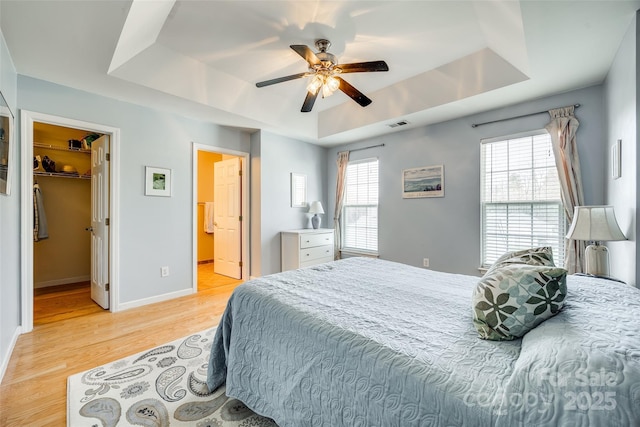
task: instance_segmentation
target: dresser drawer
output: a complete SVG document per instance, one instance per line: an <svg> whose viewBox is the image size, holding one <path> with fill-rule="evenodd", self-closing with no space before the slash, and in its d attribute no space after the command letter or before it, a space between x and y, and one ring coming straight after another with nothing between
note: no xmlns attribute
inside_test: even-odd
<svg viewBox="0 0 640 427"><path fill-rule="evenodd" d="M329 233L325 233L311 234L300 235L300 248L308 248L325 245L333 245L333 232Z"/></svg>
<svg viewBox="0 0 640 427"><path fill-rule="evenodd" d="M314 260L320 258L328 257L332 257L333 247L328 245L320 246L312 248L301 249L300 254L300 262L302 263L310 260Z"/></svg>

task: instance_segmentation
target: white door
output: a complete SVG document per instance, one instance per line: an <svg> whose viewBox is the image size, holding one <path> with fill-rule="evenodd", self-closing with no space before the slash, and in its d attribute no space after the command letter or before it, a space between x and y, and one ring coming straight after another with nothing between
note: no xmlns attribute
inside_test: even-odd
<svg viewBox="0 0 640 427"><path fill-rule="evenodd" d="M240 217L241 209L241 192L240 157L214 163L214 272L237 279L241 279L241 221Z"/></svg>
<svg viewBox="0 0 640 427"><path fill-rule="evenodd" d="M92 154L91 179L92 183L91 196L91 253L91 298L104 309L109 309L109 234L108 230L109 204L109 164L107 158L109 151L109 136L105 135L92 142Z"/></svg>

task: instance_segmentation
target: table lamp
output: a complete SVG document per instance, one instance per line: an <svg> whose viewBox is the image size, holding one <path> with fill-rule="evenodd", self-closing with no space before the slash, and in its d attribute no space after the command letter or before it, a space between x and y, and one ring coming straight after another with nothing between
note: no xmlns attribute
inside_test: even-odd
<svg viewBox="0 0 640 427"><path fill-rule="evenodd" d="M317 215L320 214L324 214L324 211L322 205L320 201L313 201L310 205L309 213L310 213L314 214L311 220L312 225L313 229L318 229L320 224L321 218Z"/></svg>
<svg viewBox="0 0 640 427"><path fill-rule="evenodd" d="M585 273L592 275L609 277L609 255L607 247L601 244L604 241L615 241L626 240L626 238L620 229L616 220L613 206L576 206L574 209L574 215L572 223L566 237L569 239L586 241L591 242L585 249Z"/></svg>

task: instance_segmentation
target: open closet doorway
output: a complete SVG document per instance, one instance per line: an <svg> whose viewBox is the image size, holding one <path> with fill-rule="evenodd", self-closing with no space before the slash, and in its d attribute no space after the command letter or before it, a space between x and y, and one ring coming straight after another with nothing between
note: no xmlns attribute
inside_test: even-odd
<svg viewBox="0 0 640 427"><path fill-rule="evenodd" d="M195 143L193 148L194 226L194 293L215 287L232 285L248 278L248 220L248 190L248 175L246 166L248 162L248 153L239 152Z"/></svg>
<svg viewBox="0 0 640 427"><path fill-rule="evenodd" d="M35 319L39 324L106 310L117 311L117 278L114 273L116 258L114 249L115 191L114 179L117 175L114 152L119 142L119 129L22 110L22 207L23 213L22 238L22 332L32 331Z"/></svg>

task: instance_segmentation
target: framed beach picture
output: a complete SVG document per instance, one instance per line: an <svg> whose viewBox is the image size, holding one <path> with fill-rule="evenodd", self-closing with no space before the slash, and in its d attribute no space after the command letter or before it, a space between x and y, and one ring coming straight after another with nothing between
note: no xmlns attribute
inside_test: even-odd
<svg viewBox="0 0 640 427"><path fill-rule="evenodd" d="M160 196L171 197L171 169L152 167L147 166L145 169L145 195L152 196Z"/></svg>
<svg viewBox="0 0 640 427"><path fill-rule="evenodd" d="M431 166L421 167L403 170L402 182L403 188L403 198L444 197L444 165Z"/></svg>

